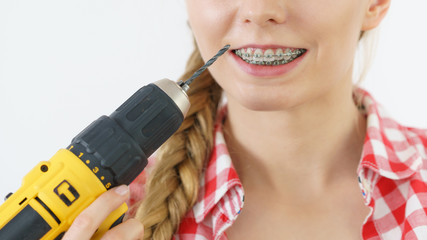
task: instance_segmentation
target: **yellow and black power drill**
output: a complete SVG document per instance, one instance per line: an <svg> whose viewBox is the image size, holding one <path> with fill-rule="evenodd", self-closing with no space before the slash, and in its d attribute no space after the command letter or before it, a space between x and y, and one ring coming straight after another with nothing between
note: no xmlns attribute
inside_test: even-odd
<svg viewBox="0 0 427 240"><path fill-rule="evenodd" d="M41 162L30 171L24 178L21 186L17 192L8 195L6 200L0 207L0 240L9 240L61 239L79 213L87 207L101 194L111 188L123 184L129 184L140 174L147 164L147 158L179 128L190 106L186 93L192 81L198 76L220 56L228 50L230 46L228 45L223 48L187 81L176 83L168 79L164 79L148 85L141 88L109 116L102 116L91 124L74 138L67 149L61 149L48 161ZM126 203L119 207L100 226L93 238L98 239L109 229L120 223L127 209Z"/></svg>

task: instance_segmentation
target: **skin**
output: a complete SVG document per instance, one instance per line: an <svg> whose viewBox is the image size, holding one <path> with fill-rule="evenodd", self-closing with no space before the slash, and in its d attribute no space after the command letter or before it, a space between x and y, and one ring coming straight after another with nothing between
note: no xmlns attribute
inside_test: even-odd
<svg viewBox="0 0 427 240"><path fill-rule="evenodd" d="M250 44L270 44L308 49L306 56L299 66L286 74L272 77L255 77L241 70L229 53L221 57L209 70L227 95L229 111L225 125L226 140L234 163L245 189L245 207L233 225L226 232L229 239L281 239L285 236L289 239L358 239L362 223L369 210L364 206L356 180L356 168L360 157L365 131L365 120L358 112L351 97L351 78L354 55L360 32L377 27L388 10L390 0L303 0L299 1L277 0L186 0L190 24L203 58L207 60L226 44L230 44L234 49ZM117 188L104 193L77 217L63 239L89 239L108 214L122 204L129 195L127 188L117 192ZM105 234L104 239L137 239L143 235L143 224L130 218Z"/></svg>
<svg viewBox="0 0 427 240"><path fill-rule="evenodd" d="M71 226L64 236L62 240L81 240L90 239L106 217L114 210L124 203L129 196L129 188L124 185L111 189L104 193L99 197L75 219ZM108 231L104 235L101 239L104 240L129 240L142 239L144 230L143 226L137 219L127 219L127 220Z"/></svg>
<svg viewBox="0 0 427 240"><path fill-rule="evenodd" d="M286 0L186 0L189 22L202 56L206 61L225 45L230 43L232 50L248 46L280 46L308 49L306 55L299 65L291 71L277 76L255 76L243 71L231 53L226 54L210 67L210 71L228 98L228 113L224 128L227 145L245 191L245 206L236 221L226 232L229 239L280 239L285 236L290 239L359 239L361 226L370 210L365 206L358 186L356 170L360 159L366 127L365 119L358 111L352 99L352 75L353 61L360 33L378 26L388 9L391 0L321 0L290 1Z"/></svg>

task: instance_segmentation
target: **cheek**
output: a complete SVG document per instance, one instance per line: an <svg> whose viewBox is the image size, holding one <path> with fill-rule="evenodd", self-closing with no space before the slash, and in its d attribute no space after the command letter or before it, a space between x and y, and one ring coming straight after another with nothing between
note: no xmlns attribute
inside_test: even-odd
<svg viewBox="0 0 427 240"><path fill-rule="evenodd" d="M189 23L201 55L205 62L215 55L225 44L229 44L230 32L232 30L235 20L236 12L235 1L223 0L187 0L187 10ZM226 83L230 81L230 76L233 76L234 73L225 59L228 53L226 53L207 69L217 81L220 86L224 88Z"/></svg>
<svg viewBox="0 0 427 240"><path fill-rule="evenodd" d="M202 56L205 61L212 57L221 47L222 41L231 27L233 19L233 7L230 1L222 0L187 0L187 8L188 18L190 26L200 50Z"/></svg>
<svg viewBox="0 0 427 240"><path fill-rule="evenodd" d="M293 12L302 12L305 14L295 14L295 19L296 25L299 25L299 31L304 39L308 40L314 54L315 68L317 73L323 73L332 78L331 74L336 74L338 78L343 76L344 72L351 70L353 60L357 45L364 14L364 4L365 0L356 1L352 0L342 0L338 1L332 0L325 0L321 1L311 0L298 2L294 6Z"/></svg>
<svg viewBox="0 0 427 240"><path fill-rule="evenodd" d="M293 6L293 10L295 21L291 24L295 24L294 28L301 28L300 32L306 36L306 38L316 42L329 40L333 40L333 43L328 43L335 46L337 42L347 43L347 39L357 39L361 28L364 11L363 12L364 5L360 4L365 0L342 0L338 1L334 0L325 0L321 1L315 0L309 0L296 3Z"/></svg>

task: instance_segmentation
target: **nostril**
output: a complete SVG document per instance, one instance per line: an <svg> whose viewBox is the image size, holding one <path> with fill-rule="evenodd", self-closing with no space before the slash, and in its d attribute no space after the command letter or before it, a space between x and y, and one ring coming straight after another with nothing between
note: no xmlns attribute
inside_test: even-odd
<svg viewBox="0 0 427 240"><path fill-rule="evenodd" d="M285 22L287 18L285 11L280 11L269 10L271 11L256 12L252 11L248 11L245 15L243 19L244 19L243 23L254 23L259 25L270 24L280 24Z"/></svg>

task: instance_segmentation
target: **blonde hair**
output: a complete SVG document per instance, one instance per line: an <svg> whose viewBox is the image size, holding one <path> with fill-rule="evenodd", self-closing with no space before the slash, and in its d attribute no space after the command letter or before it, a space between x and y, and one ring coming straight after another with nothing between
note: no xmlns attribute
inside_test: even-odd
<svg viewBox="0 0 427 240"><path fill-rule="evenodd" d="M380 29L379 27L362 32L360 36L354 61L353 72L353 81L356 86L361 84L366 77L372 64L373 60L374 60L379 37L379 33Z"/></svg>
<svg viewBox="0 0 427 240"><path fill-rule="evenodd" d="M213 147L213 129L217 106L221 96L221 89L207 70L191 85L188 95L191 105L190 109L181 127L158 151L156 164L149 176L146 187L146 196L136 213L136 218L143 223L145 228L144 239L170 239L177 229L182 218L196 202L198 196L199 180L204 165ZM181 79L186 80L198 69L204 64L197 46L187 62L186 70Z"/></svg>

